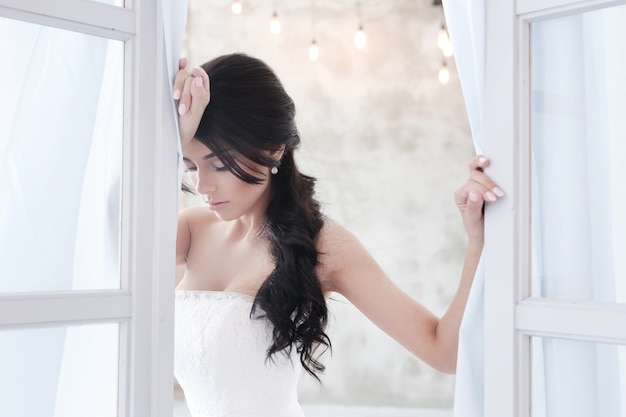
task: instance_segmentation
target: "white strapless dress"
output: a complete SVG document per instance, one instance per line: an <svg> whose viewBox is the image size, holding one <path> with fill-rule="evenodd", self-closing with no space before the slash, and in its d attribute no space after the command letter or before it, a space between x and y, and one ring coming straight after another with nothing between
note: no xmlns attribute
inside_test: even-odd
<svg viewBox="0 0 626 417"><path fill-rule="evenodd" d="M297 399L297 383L302 369L295 347L290 357L283 353L278 353L268 360L266 352L272 341L272 326L266 319L250 319L250 312L254 300L251 296L230 292L177 290L176 295L175 326L175 375L185 394L187 404L193 417L305 417Z"/></svg>

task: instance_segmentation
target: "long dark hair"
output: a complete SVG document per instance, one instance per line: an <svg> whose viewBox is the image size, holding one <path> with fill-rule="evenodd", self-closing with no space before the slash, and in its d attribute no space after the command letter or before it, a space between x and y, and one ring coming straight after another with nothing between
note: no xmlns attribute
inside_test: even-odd
<svg viewBox="0 0 626 417"><path fill-rule="evenodd" d="M267 352L269 358L281 351L288 353L295 347L305 370L319 380L316 373L325 370L315 351L321 346L325 350L330 347L330 341L324 330L328 320L328 311L320 282L315 272L318 259L316 240L323 223L319 202L314 197L315 179L299 172L294 159L294 151L301 143L295 120L295 105L274 72L262 61L243 54L223 55L206 63L202 67L208 73L210 82L210 101L205 111L195 137L211 150L240 180L253 184L259 184L267 180L263 174L244 161L248 160L266 167L278 166L268 151L284 149L277 174L271 176L272 197L266 211L263 237L269 241L275 267L257 293L250 316L263 315L273 324L273 341Z"/></svg>

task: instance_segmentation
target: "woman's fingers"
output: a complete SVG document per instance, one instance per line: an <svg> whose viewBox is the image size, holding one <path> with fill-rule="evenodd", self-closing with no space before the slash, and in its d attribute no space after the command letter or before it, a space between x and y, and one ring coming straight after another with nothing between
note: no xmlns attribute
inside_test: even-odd
<svg viewBox="0 0 626 417"><path fill-rule="evenodd" d="M482 241L484 237L483 218L483 206L485 202L494 202L505 195L497 185L483 170L489 166L490 160L482 155L478 155L471 160L469 164L470 174L468 180L455 193L455 201L461 213L464 224L469 237L476 241Z"/></svg>
<svg viewBox="0 0 626 417"><path fill-rule="evenodd" d="M192 71L193 80L190 86L190 93L192 97L191 105L188 108L194 116L201 117L210 100L210 82L207 74L201 67L194 67Z"/></svg>
<svg viewBox="0 0 626 417"><path fill-rule="evenodd" d="M479 222L482 217L482 209L484 201L481 195L472 189L467 195L466 206L465 204L466 215L470 221L475 222Z"/></svg>
<svg viewBox="0 0 626 417"><path fill-rule="evenodd" d="M493 202L504 196L504 193L490 177L482 170L489 165L489 159L479 154L471 160L469 164L470 172L469 178L466 182L455 194L455 199L460 208L473 203L480 204L484 201Z"/></svg>
<svg viewBox="0 0 626 417"><path fill-rule="evenodd" d="M185 81L189 76L189 75L186 69L187 63L187 58L179 58L179 70L175 76L174 84L172 91L172 95L175 100L179 100L181 98L183 86Z"/></svg>
<svg viewBox="0 0 626 417"><path fill-rule="evenodd" d="M210 99L210 93L209 78L205 71L201 68L197 67L192 69L192 74L187 76L184 80L180 94L178 111L180 115L185 115L189 110L194 118L201 117Z"/></svg>
<svg viewBox="0 0 626 417"><path fill-rule="evenodd" d="M210 93L209 78L206 72L201 68L193 68L190 74L187 70L187 60L181 59L179 63L179 70L176 75L172 94L174 99L178 99L179 127L179 132L183 145L193 138L196 132L210 99Z"/></svg>
<svg viewBox="0 0 626 417"><path fill-rule="evenodd" d="M484 169L488 167L491 161L486 157L481 155L478 155L472 159L469 164L470 174L470 181L478 185L481 193L484 200L493 202L504 196L503 192L497 185L488 175L484 173Z"/></svg>
<svg viewBox="0 0 626 417"><path fill-rule="evenodd" d="M184 80L182 84L178 108L179 115L184 115L190 107L192 98L191 93L191 84L194 78L187 76Z"/></svg>
<svg viewBox="0 0 626 417"><path fill-rule="evenodd" d="M490 160L486 157L482 155L476 155L475 157L471 159L469 164L468 164L470 172L476 170L481 170L481 171L488 166L489 166Z"/></svg>

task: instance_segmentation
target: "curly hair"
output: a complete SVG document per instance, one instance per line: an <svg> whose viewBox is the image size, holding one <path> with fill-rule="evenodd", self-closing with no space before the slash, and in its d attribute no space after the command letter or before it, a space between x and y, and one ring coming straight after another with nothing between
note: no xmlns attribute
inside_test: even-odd
<svg viewBox="0 0 626 417"><path fill-rule="evenodd" d="M275 267L258 291L251 312L251 317L266 317L273 326L273 341L267 352L267 359L280 352L290 353L295 348L306 371L319 380L317 374L325 369L318 356L332 346L325 330L328 318L328 311L323 291L315 270L318 260L316 240L324 223L319 203L314 196L315 178L300 173L294 159L294 152L300 144L300 137L295 122L295 105L272 69L261 60L242 54L231 54L218 57L201 66L209 74L211 95L210 101L204 113L195 137L206 146L241 180L251 184L262 184L267 178L244 161L249 161L267 167L277 166L277 161L271 158L269 151L284 149L278 173L271 178L272 197L265 214L263 237L268 240ZM321 346L322 352L316 353Z"/></svg>

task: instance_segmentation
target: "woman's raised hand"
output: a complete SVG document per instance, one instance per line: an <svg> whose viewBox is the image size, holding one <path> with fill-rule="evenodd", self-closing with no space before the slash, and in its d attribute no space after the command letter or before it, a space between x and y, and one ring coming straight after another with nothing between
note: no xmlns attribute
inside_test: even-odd
<svg viewBox="0 0 626 417"><path fill-rule="evenodd" d="M209 78L207 74L202 68L196 67L189 73L187 69L187 58L181 58L179 61L179 70L176 75L173 87L173 98L179 101L178 105L179 121L179 129L181 144L184 145L193 139L199 125L204 112L210 100L210 89Z"/></svg>
<svg viewBox="0 0 626 417"><path fill-rule="evenodd" d="M455 192L455 202L461 213L462 219L470 241L482 244L484 240L483 206L484 202L493 202L504 196L502 190L484 173L484 169L490 164L489 158L479 155L473 158L469 164L470 176L464 185Z"/></svg>

